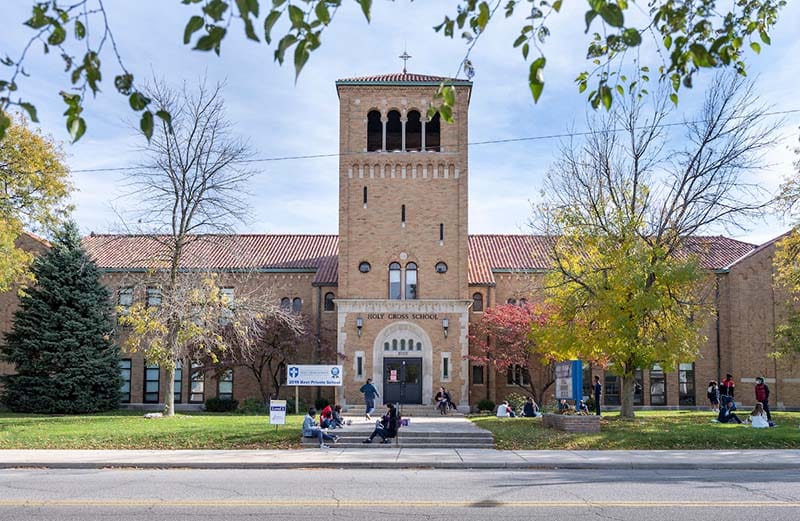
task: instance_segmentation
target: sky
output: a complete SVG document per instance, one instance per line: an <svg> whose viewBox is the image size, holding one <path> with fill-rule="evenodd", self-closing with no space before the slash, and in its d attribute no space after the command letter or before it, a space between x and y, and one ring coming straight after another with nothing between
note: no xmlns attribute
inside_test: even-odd
<svg viewBox="0 0 800 521"><path fill-rule="evenodd" d="M224 82L227 113L238 134L247 138L257 158L338 153L338 102L334 82L340 78L402 71L402 61L397 58L405 49L413 57L408 63L409 73L454 76L467 48L462 39L448 40L431 28L453 11L456 1L374 1L372 22L368 25L355 2L344 3L296 83L292 66L277 66L271 47L246 40L236 21L223 44L221 56L192 50L182 44L183 27L198 7L182 5L178 0L105 0L109 22L126 67L142 79L158 77L175 86L206 76L210 82ZM498 16L473 49L471 59L476 69L469 116L469 141L474 142L552 135L586 128L588 103L572 81L585 67L584 2L571 1L549 25L552 35L543 49L548 59L545 90L538 104L533 103L527 85L527 65L512 44L520 28ZM83 232L109 233L123 230L118 215L136 204L125 195L124 180L119 172L76 172L87 169L134 166L145 138L130 129L136 121L125 100L110 83L119 70L109 52L104 53L102 94L86 102L87 133L77 144L69 144L62 114L64 106L57 92L71 88L58 55L43 55L36 46L25 63L29 77L20 80L20 95L37 106L41 129L64 143L76 190L73 196L75 218ZM527 233L532 203L539 199L545 174L553 164L562 141L555 138L499 144L474 145L469 148L469 233ZM252 207L251 218L237 230L250 233L338 233L338 175L337 158L257 162L247 201ZM789 2L771 36L773 44L749 60L749 76L755 79L758 92L773 111L800 109L796 88L800 67L800 39L795 35L800 23L800 2ZM791 171L800 132L800 112L781 118L781 139L766 156L767 167L749 179L772 192ZM30 0L3 0L0 10L0 54L18 56L32 32L21 24L30 14ZM746 224L746 230L708 229L708 234L723 234L754 243L765 242L789 227L775 216L765 215L764 220ZM670 121L693 118L707 88L713 88L713 73L703 72L691 90L682 90L680 104ZM653 54L645 46L640 59L658 65ZM673 146L680 146L680 136L675 134Z"/></svg>

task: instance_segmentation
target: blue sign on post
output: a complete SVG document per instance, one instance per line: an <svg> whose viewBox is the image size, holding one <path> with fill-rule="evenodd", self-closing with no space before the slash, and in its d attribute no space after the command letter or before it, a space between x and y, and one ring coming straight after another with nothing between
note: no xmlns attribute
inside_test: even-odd
<svg viewBox="0 0 800 521"><path fill-rule="evenodd" d="M564 399L577 401L582 399L582 361L578 360L560 362L555 364L555 398L558 400Z"/></svg>

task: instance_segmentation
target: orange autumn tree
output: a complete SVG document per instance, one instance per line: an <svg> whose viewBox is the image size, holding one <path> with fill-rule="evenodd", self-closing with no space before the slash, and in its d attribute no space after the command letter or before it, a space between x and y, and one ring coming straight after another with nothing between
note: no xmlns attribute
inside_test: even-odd
<svg viewBox="0 0 800 521"><path fill-rule="evenodd" d="M511 371L511 383L520 387L529 392L537 403L541 403L544 393L554 383L552 365L555 360L553 354L540 343L535 340L536 332L546 325L551 312L548 308L525 303L521 305L509 304L495 306L485 310L480 320L471 324L469 338L472 348L467 358L473 362L480 363L492 368L499 374L507 374Z"/></svg>

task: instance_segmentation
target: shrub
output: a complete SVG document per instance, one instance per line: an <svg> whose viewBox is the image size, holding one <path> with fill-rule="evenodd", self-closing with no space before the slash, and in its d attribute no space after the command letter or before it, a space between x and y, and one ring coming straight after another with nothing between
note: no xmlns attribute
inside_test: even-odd
<svg viewBox="0 0 800 521"><path fill-rule="evenodd" d="M493 411L495 408L495 404L496 403L491 400L487 399L483 399L478 402L477 406L479 411Z"/></svg>
<svg viewBox="0 0 800 521"><path fill-rule="evenodd" d="M268 412L267 406L265 404L260 398L253 397L249 397L244 400L240 406L237 411L243 414L251 414L255 415L260 414L264 414Z"/></svg>
<svg viewBox="0 0 800 521"><path fill-rule="evenodd" d="M522 410L527 399L527 397L521 394L517 393L512 393L507 395L506 399L513 411L518 412Z"/></svg>
<svg viewBox="0 0 800 521"><path fill-rule="evenodd" d="M324 397L320 397L315 399L315 407L317 411L321 411L326 406L330 405L330 403L328 399Z"/></svg>
<svg viewBox="0 0 800 521"><path fill-rule="evenodd" d="M209 412L228 412L235 411L238 406L238 401L230 399L222 399L217 397L213 397L206 400L205 405L205 410Z"/></svg>

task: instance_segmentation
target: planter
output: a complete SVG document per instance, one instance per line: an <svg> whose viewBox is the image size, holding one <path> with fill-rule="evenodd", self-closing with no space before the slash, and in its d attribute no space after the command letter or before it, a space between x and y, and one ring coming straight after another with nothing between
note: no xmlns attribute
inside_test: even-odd
<svg viewBox="0 0 800 521"><path fill-rule="evenodd" d="M566 432L572 432L591 433L600 432L600 416L592 415L572 415L550 414L545 414L543 417L543 426Z"/></svg>

